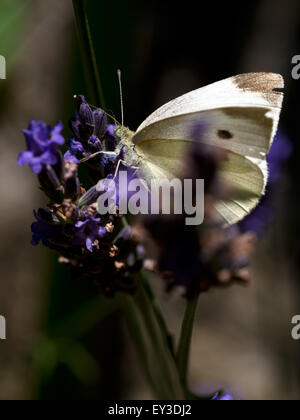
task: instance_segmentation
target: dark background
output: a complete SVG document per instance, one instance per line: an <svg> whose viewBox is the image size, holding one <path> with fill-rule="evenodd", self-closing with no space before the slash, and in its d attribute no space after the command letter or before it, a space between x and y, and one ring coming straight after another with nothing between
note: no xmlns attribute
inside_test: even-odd
<svg viewBox="0 0 300 420"><path fill-rule="evenodd" d="M259 399L300 399L300 344L291 340L291 317L300 312L299 244L300 204L298 189L299 171L299 140L300 81L291 80L292 57L300 52L300 6L298 0L268 0L236 2L193 2L116 0L112 2L88 0L88 12L107 107L118 119L121 113L116 69L122 68L126 124L133 130L158 106L185 92L239 73L258 71L280 72L286 80L286 94L280 130L287 134L293 145L293 155L284 169L279 189L280 201L273 222L259 244L253 262L254 275L252 285L245 289L236 288L211 293L201 299L193 346L190 380L193 388L203 392L225 387L239 397ZM30 119L43 119L52 125L61 118L67 128L67 121L74 111L73 94L82 93L89 97L75 31L71 0L2 0L0 6L0 53L7 58L7 81L0 81L0 142L1 233L0 254L0 314L7 316L8 340L0 343L0 399L86 399L151 398L151 393L145 383L119 313L115 311L113 303L96 296L94 288L71 278L69 272L56 264L56 256L45 250L30 246L30 225L33 219L32 209L44 205L44 197L38 192L36 180L29 170L17 167L16 159L24 144L21 132ZM177 334L184 303L179 296L166 297L159 279L152 280L162 302L164 311L173 332ZM71 136L66 127L66 138Z"/></svg>

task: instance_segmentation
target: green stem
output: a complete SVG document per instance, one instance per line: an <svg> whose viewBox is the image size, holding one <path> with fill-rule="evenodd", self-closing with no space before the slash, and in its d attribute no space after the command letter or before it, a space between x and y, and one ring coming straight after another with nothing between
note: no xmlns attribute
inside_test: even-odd
<svg viewBox="0 0 300 420"><path fill-rule="evenodd" d="M138 355L149 382L156 398L164 400L181 400L185 398L185 393L179 378L175 360L170 349L165 329L157 317L157 308L153 309L153 301L150 297L145 284L145 279L140 279L138 289L136 293L133 297L122 294L118 295L132 339L135 344Z"/></svg>
<svg viewBox="0 0 300 420"><path fill-rule="evenodd" d="M187 379L189 360L190 353L190 349L194 324L199 298L199 296L192 301L187 303L186 306L181 331L180 337L176 359L179 375L183 385L187 388Z"/></svg>
<svg viewBox="0 0 300 420"><path fill-rule="evenodd" d="M91 33L85 6L85 0L73 0L73 5L75 16L77 31L78 36L82 55L85 65L87 77L91 98L94 104L100 107L105 108L105 103L103 91L101 84L100 79L94 48L92 40Z"/></svg>
<svg viewBox="0 0 300 420"><path fill-rule="evenodd" d="M147 294L152 306L153 311L156 317L157 321L160 325L161 329L164 333L168 343L169 347L169 349L174 358L175 358L175 352L174 348L173 337L169 330L158 303L152 290L148 281L148 278L145 272L142 271L140 274L140 280L142 283L144 287L144 289Z"/></svg>

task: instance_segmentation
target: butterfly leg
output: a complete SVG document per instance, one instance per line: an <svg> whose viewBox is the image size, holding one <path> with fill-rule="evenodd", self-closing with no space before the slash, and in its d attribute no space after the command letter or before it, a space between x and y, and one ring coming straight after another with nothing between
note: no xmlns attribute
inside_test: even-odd
<svg viewBox="0 0 300 420"><path fill-rule="evenodd" d="M118 174L120 167L121 163L122 164L127 167L131 167L130 168L135 170L134 175L136 174L139 169L138 167L131 166L125 161L120 159L118 162L113 179L114 180L115 180Z"/></svg>
<svg viewBox="0 0 300 420"><path fill-rule="evenodd" d="M100 151L80 160L79 163L83 163L86 162L91 159L99 155L111 157L117 157L117 154L114 152Z"/></svg>

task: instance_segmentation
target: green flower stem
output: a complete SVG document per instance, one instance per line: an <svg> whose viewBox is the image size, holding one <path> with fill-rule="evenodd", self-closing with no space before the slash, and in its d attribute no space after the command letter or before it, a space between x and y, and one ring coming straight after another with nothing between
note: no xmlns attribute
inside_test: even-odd
<svg viewBox="0 0 300 420"><path fill-rule="evenodd" d="M140 278L143 283L145 291L148 295L148 297L151 302L154 314L155 314L157 321L160 325L161 329L164 333L168 343L169 349L174 358L175 358L175 354L173 338L172 334L169 331L165 320L161 312L161 310L155 297L149 284L147 276L144 272L141 272L140 277Z"/></svg>
<svg viewBox="0 0 300 420"><path fill-rule="evenodd" d="M94 48L92 40L90 28L86 12L86 0L73 0L73 5L75 16L77 32L79 40L81 51L82 56L85 64L87 76L90 93L93 104L100 107L105 108L105 103L103 91L101 84L100 79Z"/></svg>
<svg viewBox="0 0 300 420"><path fill-rule="evenodd" d="M177 354L176 357L177 365L180 378L183 385L187 388L187 379L189 360L190 353L190 349L194 324L199 298L199 296L190 302L187 302L184 315L181 331Z"/></svg>
<svg viewBox="0 0 300 420"><path fill-rule="evenodd" d="M157 317L157 308L153 309L153 301L150 297L148 291L148 285L145 285L145 278L141 278L139 282L138 290L134 296L129 296L122 294L119 295L119 299L132 339L135 343L138 354L140 360L156 398L164 400L183 400L185 396L184 390L180 381L174 357L171 352L166 334L165 328Z"/></svg>

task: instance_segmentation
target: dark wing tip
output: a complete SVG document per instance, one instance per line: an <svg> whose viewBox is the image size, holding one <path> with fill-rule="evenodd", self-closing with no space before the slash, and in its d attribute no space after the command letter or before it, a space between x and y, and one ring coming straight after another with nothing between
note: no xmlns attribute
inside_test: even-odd
<svg viewBox="0 0 300 420"><path fill-rule="evenodd" d="M253 91L264 92L268 91L269 92L275 89L284 89L284 80L282 76L278 74L272 73L247 73L249 74L244 74L233 77L234 82L240 89L244 89Z"/></svg>
<svg viewBox="0 0 300 420"><path fill-rule="evenodd" d="M285 88L284 87L284 81L283 77L279 74L271 73L247 73L249 74L244 74L233 77L233 81L238 88L244 91L250 91L263 94L265 98L269 101L271 105L277 107L281 107L282 103L283 93L278 90Z"/></svg>

